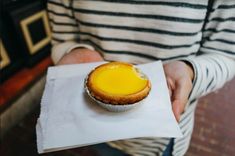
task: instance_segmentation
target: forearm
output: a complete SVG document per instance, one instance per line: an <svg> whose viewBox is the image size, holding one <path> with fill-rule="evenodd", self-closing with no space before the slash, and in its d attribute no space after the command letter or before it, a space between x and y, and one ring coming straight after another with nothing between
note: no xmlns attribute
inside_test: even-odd
<svg viewBox="0 0 235 156"><path fill-rule="evenodd" d="M229 81L235 74L235 33L234 21L232 20L235 15L235 11L233 7L228 7L224 9L225 6L231 6L235 5L234 1L229 1L215 0L213 2L212 11L209 12L208 20L205 21L205 29L202 30L202 40L200 49L197 56L188 60L192 63L195 73L194 86L190 98L197 98L217 89L223 86L225 82Z"/></svg>
<svg viewBox="0 0 235 156"><path fill-rule="evenodd" d="M194 58L188 59L187 59L192 65L194 69L195 75L194 80L193 89L191 93L190 99L194 99L216 90L217 89L223 86L225 83L233 78L235 74L235 61L233 58L225 56L218 54L204 54Z"/></svg>
<svg viewBox="0 0 235 156"><path fill-rule="evenodd" d="M78 42L79 36L79 30L78 25L75 19L72 14L72 11L70 5L71 5L70 1L64 0L48 0L47 7L48 5L48 12L52 33L52 48L51 57L54 63L56 64L66 55L75 48L86 48L90 50L90 51L94 51L94 49L91 45L84 43L82 43ZM80 57L76 57L78 55L74 54L72 55L78 59L83 59L85 58L81 56L83 55L81 52Z"/></svg>

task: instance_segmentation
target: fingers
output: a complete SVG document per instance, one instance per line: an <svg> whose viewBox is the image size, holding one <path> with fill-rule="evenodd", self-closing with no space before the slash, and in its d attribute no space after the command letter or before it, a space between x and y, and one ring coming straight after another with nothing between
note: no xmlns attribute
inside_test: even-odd
<svg viewBox="0 0 235 156"><path fill-rule="evenodd" d="M189 91L187 84L187 82L184 82L182 78L181 80L178 81L176 85L176 89L174 91L173 95L173 99L174 101L177 100L182 104L185 104L187 102Z"/></svg>
<svg viewBox="0 0 235 156"><path fill-rule="evenodd" d="M188 97L190 93L192 87L191 82L185 79L181 79L176 82L176 87L174 91L173 90L172 101L172 108L177 121L181 120L180 119L180 115L184 112L184 109L188 101Z"/></svg>
<svg viewBox="0 0 235 156"><path fill-rule="evenodd" d="M180 106L185 104L183 104L184 102L180 99L184 99L181 97L183 93L181 93L183 89L182 90L182 85L180 85L176 86L175 82L169 77L168 77L166 78L169 92L170 98L171 96L172 105L172 109L175 117L177 121L178 122L179 122L181 113L182 113L182 109L181 107L183 106Z"/></svg>
<svg viewBox="0 0 235 156"><path fill-rule="evenodd" d="M172 61L174 62L165 63L164 66L164 71L167 79L167 83L169 91L169 93L171 97L172 104L172 108L177 121L179 121L181 113L183 112L186 105L188 101L188 98L192 88L192 80L194 75L192 67L181 61Z"/></svg>
<svg viewBox="0 0 235 156"><path fill-rule="evenodd" d="M178 122L179 122L181 111L180 105L180 101L174 98L176 95L173 94L179 94L177 93L179 89L176 89L176 87L175 83L170 77L166 77L167 83L168 88L170 97L172 102L172 109L175 117L177 121Z"/></svg>

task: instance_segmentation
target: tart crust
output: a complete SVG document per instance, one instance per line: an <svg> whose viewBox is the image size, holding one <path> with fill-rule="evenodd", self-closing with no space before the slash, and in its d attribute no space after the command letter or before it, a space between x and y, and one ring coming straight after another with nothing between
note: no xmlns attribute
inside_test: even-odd
<svg viewBox="0 0 235 156"><path fill-rule="evenodd" d="M146 97L147 97L151 89L151 84L148 78L144 75L137 69L131 64L126 63L122 62L110 62L112 63L107 63L99 66L97 67L89 73L87 78L86 81L86 86L90 93L92 97L96 98L95 99L100 101L106 104L119 105L124 105L133 104L142 100ZM147 81L146 85L141 90L131 94L125 95L113 94L105 92L95 87L93 80L92 82L92 77L95 76L95 71L106 66L110 66L111 65L125 65L125 66L134 68L137 72L141 74L141 76L145 78Z"/></svg>

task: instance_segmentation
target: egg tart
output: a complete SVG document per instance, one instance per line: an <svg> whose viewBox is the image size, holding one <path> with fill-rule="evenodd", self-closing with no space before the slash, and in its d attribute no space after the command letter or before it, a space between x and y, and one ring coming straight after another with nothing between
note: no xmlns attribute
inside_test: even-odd
<svg viewBox="0 0 235 156"><path fill-rule="evenodd" d="M149 79L141 71L131 64L126 63L122 62L112 62L106 63L101 65L97 67L89 73L86 79L85 86L87 91L90 96L103 106L109 109L113 110L113 106L124 106L128 108L132 105L136 104L141 101L146 97L147 97L151 89L151 84Z"/></svg>

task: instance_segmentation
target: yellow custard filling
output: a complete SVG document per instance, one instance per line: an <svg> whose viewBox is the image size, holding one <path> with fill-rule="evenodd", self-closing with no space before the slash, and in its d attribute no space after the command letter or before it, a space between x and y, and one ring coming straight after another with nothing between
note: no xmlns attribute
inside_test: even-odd
<svg viewBox="0 0 235 156"><path fill-rule="evenodd" d="M147 86L148 80L142 76L141 75L133 66L125 64L121 64L116 62L112 62L95 70L91 76L91 80L93 83L93 87L109 94L116 95L127 95L136 93L142 90Z"/></svg>

